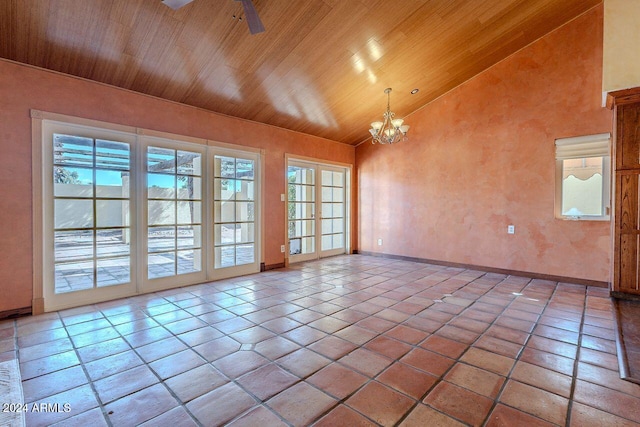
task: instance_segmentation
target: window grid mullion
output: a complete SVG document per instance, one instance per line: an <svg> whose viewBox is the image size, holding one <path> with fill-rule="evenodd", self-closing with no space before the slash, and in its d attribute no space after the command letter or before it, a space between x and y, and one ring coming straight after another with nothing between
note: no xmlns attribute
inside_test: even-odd
<svg viewBox="0 0 640 427"><path fill-rule="evenodd" d="M95 138L93 138L93 149L92 166L93 196L92 200L93 210L93 227L92 231L93 239L93 287L95 289L97 288L98 278L97 255L97 185L97 175L96 170L97 158L97 142Z"/></svg>

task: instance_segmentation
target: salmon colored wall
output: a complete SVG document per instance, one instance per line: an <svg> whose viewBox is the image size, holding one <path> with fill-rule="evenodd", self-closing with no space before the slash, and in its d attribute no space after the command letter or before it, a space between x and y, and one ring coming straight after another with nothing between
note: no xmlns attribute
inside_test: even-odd
<svg viewBox="0 0 640 427"><path fill-rule="evenodd" d="M285 208L279 197L285 190L285 153L354 165L355 154L353 147L319 138L274 127L221 115L87 81L0 60L0 154L0 257L0 312L30 306L32 298L32 263L31 128L30 109L34 109L206 139L264 149L265 186L264 197L265 228L264 240L265 246L264 261L267 266L284 262L284 255L280 251L280 245L285 244Z"/></svg>
<svg viewBox="0 0 640 427"><path fill-rule="evenodd" d="M609 281L610 262L610 222L554 220L555 165L554 142L556 138L612 132L612 112L601 107L603 10L601 5L510 57L406 118L411 128L408 142L392 146L361 144L356 151L359 188L359 250L590 280ZM509 223L515 225L515 235L506 234ZM379 238L383 238L383 246L376 245Z"/></svg>

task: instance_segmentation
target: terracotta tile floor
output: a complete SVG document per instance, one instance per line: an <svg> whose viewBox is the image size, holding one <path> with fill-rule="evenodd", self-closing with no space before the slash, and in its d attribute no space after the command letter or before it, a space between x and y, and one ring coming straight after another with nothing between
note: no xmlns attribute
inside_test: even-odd
<svg viewBox="0 0 640 427"><path fill-rule="evenodd" d="M565 426L640 425L640 386L618 378L612 304L605 289L356 255L305 263L284 269L37 316L0 322L0 360L19 358L26 402L59 404L60 412L27 412L28 425L186 426L231 424L235 426L365 425L442 426L468 425Z"/></svg>

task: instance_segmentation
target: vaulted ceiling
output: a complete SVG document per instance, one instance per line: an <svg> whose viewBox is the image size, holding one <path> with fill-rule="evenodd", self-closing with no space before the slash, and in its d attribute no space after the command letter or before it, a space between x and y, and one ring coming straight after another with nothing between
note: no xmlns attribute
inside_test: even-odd
<svg viewBox="0 0 640 427"><path fill-rule="evenodd" d="M355 145L368 137L369 122L381 120L387 101L384 89L392 86L391 106L397 117L405 116L601 2L597 0L254 0L254 5L267 31L251 36L244 18L242 3L231 0L196 0L175 11L156 0L1 0L0 5L0 57L104 83L233 116L244 118ZM409 94L414 87L420 89L416 95Z"/></svg>

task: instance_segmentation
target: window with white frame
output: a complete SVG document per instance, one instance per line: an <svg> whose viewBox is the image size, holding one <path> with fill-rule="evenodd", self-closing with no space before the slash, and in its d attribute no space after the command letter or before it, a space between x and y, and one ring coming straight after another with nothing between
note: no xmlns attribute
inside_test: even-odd
<svg viewBox="0 0 640 427"><path fill-rule="evenodd" d="M601 134L559 139L555 140L556 154L556 193L555 214L557 218L566 219L593 220L608 220L610 215L610 134Z"/></svg>

